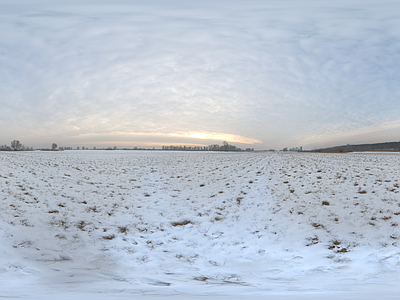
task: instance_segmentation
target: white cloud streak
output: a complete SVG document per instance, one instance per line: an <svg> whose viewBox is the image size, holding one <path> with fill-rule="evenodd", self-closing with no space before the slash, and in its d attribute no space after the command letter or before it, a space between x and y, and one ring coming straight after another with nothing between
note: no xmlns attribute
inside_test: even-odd
<svg viewBox="0 0 400 300"><path fill-rule="evenodd" d="M98 141L114 142L113 133L120 132L126 136L133 132L146 133L149 142L165 142L176 133L187 135L191 132L223 133L238 137L243 144L256 144L261 148L323 144L332 137L338 142L349 133L364 128L370 129L363 137L373 142L382 123L399 121L400 111L400 4L396 1L205 1L198 3L191 1L44 1L33 4L17 0L12 2L0 1L0 111L1 143L17 138L28 144L37 144L63 137L57 144L80 142L82 136L97 136ZM400 140L399 134L392 131L387 140Z"/></svg>

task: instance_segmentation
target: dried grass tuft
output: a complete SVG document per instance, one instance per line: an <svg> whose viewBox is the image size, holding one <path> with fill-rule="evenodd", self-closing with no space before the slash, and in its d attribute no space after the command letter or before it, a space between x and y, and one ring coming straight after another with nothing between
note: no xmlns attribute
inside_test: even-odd
<svg viewBox="0 0 400 300"><path fill-rule="evenodd" d="M115 235L114 234L110 235L101 237L106 240L111 240L115 238Z"/></svg>
<svg viewBox="0 0 400 300"><path fill-rule="evenodd" d="M189 220L182 220L184 221L172 222L171 221L171 225L175 227L178 226L184 226L188 224L194 224Z"/></svg>

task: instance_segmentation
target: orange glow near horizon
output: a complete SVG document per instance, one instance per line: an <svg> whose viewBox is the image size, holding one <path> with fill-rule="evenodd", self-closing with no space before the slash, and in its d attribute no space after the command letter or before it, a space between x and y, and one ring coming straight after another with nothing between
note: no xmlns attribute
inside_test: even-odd
<svg viewBox="0 0 400 300"><path fill-rule="evenodd" d="M210 132L188 132L186 133L178 133L166 134L169 136L178 137L193 138L198 139L215 140L240 143L249 144L263 143L260 140L233 134L222 133Z"/></svg>
<svg viewBox="0 0 400 300"><path fill-rule="evenodd" d="M156 146L169 145L183 145L183 143L177 142L162 142L162 143L150 140L158 137L163 138L169 137L174 138L181 138L201 140L215 140L221 143L225 141L229 143L254 144L262 143L262 141L257 139L242 136L233 134L213 132L195 132L192 131L188 132L164 133L152 132L147 133L145 132L116 132L110 133L106 135L102 134L89 134L81 135L79 138L83 140L91 137L108 136L118 136L123 137L124 141L106 142L83 142L89 145L104 145L103 147L110 145L126 145L134 143L137 145L152 145ZM131 137L138 137L149 138L136 142L126 141L126 139ZM207 146L203 143L190 142L188 143L184 143L185 145L200 146Z"/></svg>

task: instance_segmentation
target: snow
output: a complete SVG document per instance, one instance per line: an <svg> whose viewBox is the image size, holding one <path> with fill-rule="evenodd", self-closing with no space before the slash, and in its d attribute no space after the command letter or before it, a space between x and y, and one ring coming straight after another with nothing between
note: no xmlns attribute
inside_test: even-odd
<svg viewBox="0 0 400 300"><path fill-rule="evenodd" d="M0 152L0 298L45 299L111 299L162 299L254 299L357 299L396 298L399 280L400 153L358 153L336 154L308 153L232 153L137 151L85 151L55 152Z"/></svg>

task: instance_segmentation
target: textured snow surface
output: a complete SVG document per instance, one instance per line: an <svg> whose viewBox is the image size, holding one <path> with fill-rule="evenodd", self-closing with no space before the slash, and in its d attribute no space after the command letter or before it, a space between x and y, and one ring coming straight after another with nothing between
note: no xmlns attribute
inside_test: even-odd
<svg viewBox="0 0 400 300"><path fill-rule="evenodd" d="M194 298L241 299L251 297L258 299L307 299L332 298L355 299L394 298L400 290L399 228L400 218L400 157L398 153L317 154L305 153L228 153L129 151L0 152L0 297L18 297L30 299L70 298L95 299L123 298L148 299L181 299Z"/></svg>

